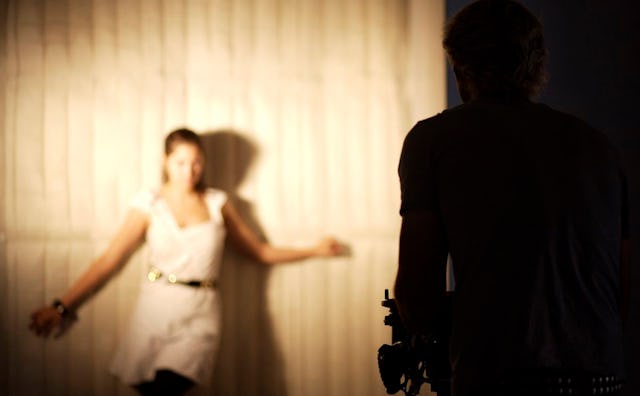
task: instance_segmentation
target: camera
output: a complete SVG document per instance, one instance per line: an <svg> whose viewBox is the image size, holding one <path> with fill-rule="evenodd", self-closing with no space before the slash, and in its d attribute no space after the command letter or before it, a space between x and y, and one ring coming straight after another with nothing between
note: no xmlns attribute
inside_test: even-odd
<svg viewBox="0 0 640 396"><path fill-rule="evenodd" d="M451 328L451 315L452 293L448 293L444 304L437 320L438 325L430 335L415 334L406 329L402 322L394 299L389 299L389 291L385 289L385 298L382 302L382 306L388 308L390 312L384 319L384 324L392 328L392 343L382 345L378 350L378 365L382 381L388 394L394 394L402 390L406 396L418 395L422 383L430 383L431 390L441 396L450 396L451 370L449 359L449 343Z"/></svg>

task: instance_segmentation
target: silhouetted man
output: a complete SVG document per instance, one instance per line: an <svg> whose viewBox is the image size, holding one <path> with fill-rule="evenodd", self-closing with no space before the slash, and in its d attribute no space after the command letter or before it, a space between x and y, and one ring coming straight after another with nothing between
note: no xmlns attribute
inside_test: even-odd
<svg viewBox="0 0 640 396"><path fill-rule="evenodd" d="M402 196L400 254L395 294L402 318L410 329L426 334L431 332L444 295L447 253L451 254L456 282L450 352L453 375L452 392L454 396L493 394L514 395L573 394L618 394L623 380L622 320L628 299L628 232L625 182L616 153L605 136L576 118L531 101L543 83L546 52L539 20L517 2L504 0L478 0L460 11L447 25L443 44L453 67L464 104L419 122L406 137L399 166Z"/></svg>

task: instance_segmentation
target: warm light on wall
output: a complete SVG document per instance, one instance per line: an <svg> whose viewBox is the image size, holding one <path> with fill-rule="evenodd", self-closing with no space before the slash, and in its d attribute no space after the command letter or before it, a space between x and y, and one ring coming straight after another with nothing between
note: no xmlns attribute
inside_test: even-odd
<svg viewBox="0 0 640 396"><path fill-rule="evenodd" d="M7 309L2 314L1 356L6 356L0 379L7 384L8 394L131 394L107 374L107 367L145 270L144 248L131 261L122 273L79 312L81 320L68 336L56 342L42 342L25 331L28 312L62 292L104 246L126 212L128 201L140 188L159 184L163 135L182 125L202 133L210 144L210 181L235 192L246 216L253 218L275 244L303 244L329 232L351 245L352 257L335 260L317 260L266 270L229 251L223 268L224 334L213 387L218 395L384 395L376 367L375 350L390 336L383 323L382 292L391 285L396 266L399 195L396 168L403 136L419 118L427 118L445 107L445 62L440 45L444 1L295 1L291 0L231 1L83 1L8 2L2 77L3 82L3 166L0 175L1 295Z"/></svg>

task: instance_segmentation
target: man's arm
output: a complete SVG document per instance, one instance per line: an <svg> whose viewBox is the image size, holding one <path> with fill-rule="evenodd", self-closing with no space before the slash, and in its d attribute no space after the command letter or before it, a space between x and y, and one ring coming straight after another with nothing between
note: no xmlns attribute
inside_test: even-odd
<svg viewBox="0 0 640 396"><path fill-rule="evenodd" d="M620 258L620 284L621 288L620 313L622 321L626 325L630 309L630 283L631 259L630 228L628 184L626 176L624 172L620 169L621 189L621 235Z"/></svg>
<svg viewBox="0 0 640 396"><path fill-rule="evenodd" d="M621 283L621 317L624 324L626 324L628 318L630 307L630 239L623 239L621 245L620 279Z"/></svg>
<svg viewBox="0 0 640 396"><path fill-rule="evenodd" d="M403 216L400 238L399 255L399 263L394 292L400 315L406 327L415 332L429 334L433 329L438 312L442 309L446 291L446 268L448 249L444 229L440 219L436 212L427 210L406 212Z"/></svg>

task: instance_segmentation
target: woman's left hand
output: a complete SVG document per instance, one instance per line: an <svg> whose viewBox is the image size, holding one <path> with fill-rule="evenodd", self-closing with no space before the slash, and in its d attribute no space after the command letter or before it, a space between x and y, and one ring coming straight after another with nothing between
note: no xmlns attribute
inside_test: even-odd
<svg viewBox="0 0 640 396"><path fill-rule="evenodd" d="M335 239L331 237L326 237L319 241L315 248L315 252L316 256L327 257L332 257L336 256L345 255L347 251L347 247L340 243Z"/></svg>

